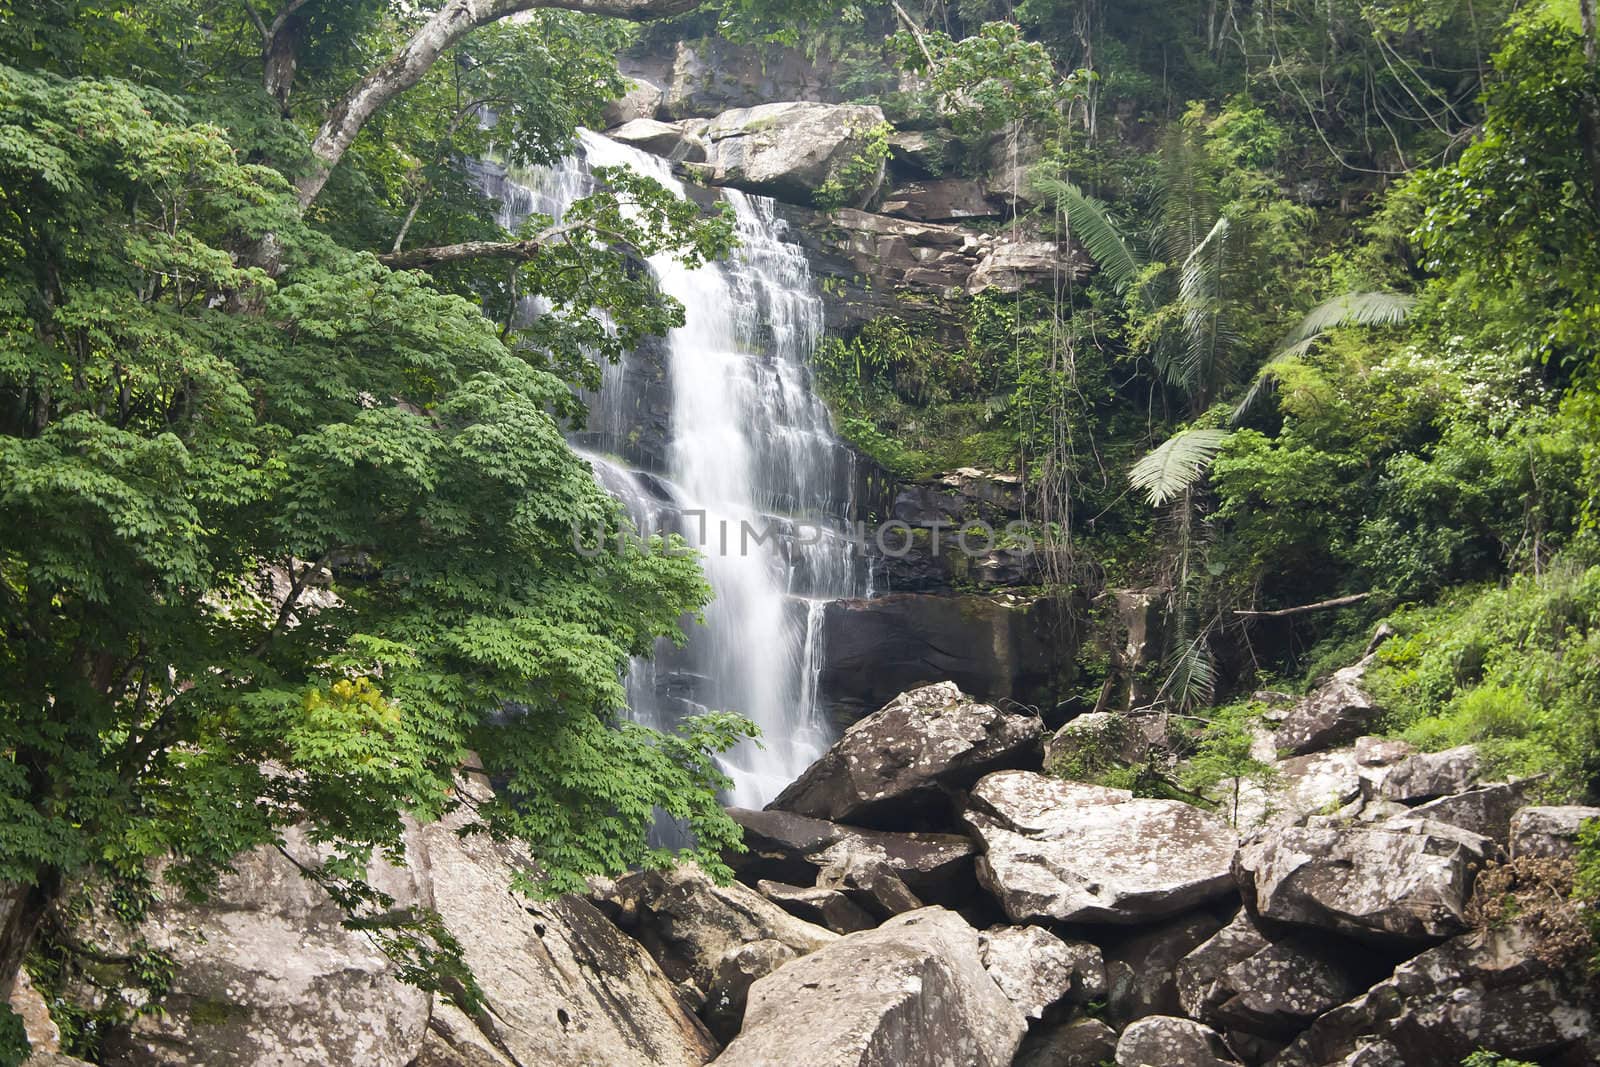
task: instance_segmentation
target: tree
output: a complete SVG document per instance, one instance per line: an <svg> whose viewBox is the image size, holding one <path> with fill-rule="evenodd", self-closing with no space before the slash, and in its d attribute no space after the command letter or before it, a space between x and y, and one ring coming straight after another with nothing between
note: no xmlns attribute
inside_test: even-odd
<svg viewBox="0 0 1600 1067"><path fill-rule="evenodd" d="M121 81L0 69L0 529L0 884L8 887L0 933L0 987L6 987L60 898L86 877L109 880L134 904L149 890L149 860L163 857L167 881L201 894L241 849L275 842L285 825L305 821L330 858L315 875L352 908L383 913L387 903L360 885L367 856L399 849L402 814L431 819L456 803L452 776L473 751L501 788L479 814L486 831L528 841L547 891L571 889L587 874L668 861L645 837L658 808L688 822L711 869L738 835L714 797L725 782L712 757L750 732L743 719L711 713L666 736L623 721L620 672L707 598L694 559L657 540L645 551L585 552L573 535L617 534L625 520L562 438L557 416L575 410L564 369L591 340L619 345L682 320L629 260L671 250L693 264L727 249L731 228L644 181L613 173L600 192L574 206L565 229L534 218L536 254L517 264L517 285L553 305L526 338L496 327L477 304L343 246L307 224L292 186L274 168L241 160L225 129L190 116L189 101ZM409 933L385 943L426 960L441 952L422 916L402 916ZM264 242L274 249L272 270L251 263Z"/></svg>

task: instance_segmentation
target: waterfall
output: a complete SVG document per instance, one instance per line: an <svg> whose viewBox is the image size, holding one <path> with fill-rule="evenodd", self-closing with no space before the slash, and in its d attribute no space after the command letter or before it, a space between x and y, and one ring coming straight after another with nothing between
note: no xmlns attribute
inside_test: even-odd
<svg viewBox="0 0 1600 1067"><path fill-rule="evenodd" d="M760 726L763 740L728 753L722 764L734 782L730 802L756 808L768 801L826 749L831 732L816 686L823 660L823 607L828 600L864 593L865 569L846 533L853 476L851 455L833 435L826 407L812 390L806 361L822 336L823 306L801 249L785 239L785 225L767 199L724 189L717 194L733 208L740 246L727 261L691 270L667 255L648 262L659 288L685 305L685 325L603 371L603 385L590 399L591 418L573 443L591 461L601 484L621 500L642 532L677 530L700 552L714 599L683 650L661 641L654 659L635 662L627 680L631 716L652 726L667 727L685 714L708 709L740 712ZM691 195L664 160L581 130L579 152L559 165L508 174L484 167L479 178L499 203L502 223L512 228L533 211L559 218L568 204L593 189L590 166L625 166L653 178L680 196Z"/></svg>

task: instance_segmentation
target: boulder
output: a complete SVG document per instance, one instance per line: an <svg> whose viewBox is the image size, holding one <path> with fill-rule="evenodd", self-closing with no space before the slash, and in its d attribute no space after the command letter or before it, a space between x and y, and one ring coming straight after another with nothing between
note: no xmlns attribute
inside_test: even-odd
<svg viewBox="0 0 1600 1067"><path fill-rule="evenodd" d="M1146 747L1143 736L1123 714L1101 711L1081 714L1067 722L1045 743L1045 768L1050 774L1069 779L1090 778L1112 768L1138 762Z"/></svg>
<svg viewBox="0 0 1600 1067"><path fill-rule="evenodd" d="M622 933L592 905L576 896L536 901L510 889L513 874L530 866L525 852L512 843L495 841L483 833L460 837L455 818L427 826L417 833L417 869L429 871L434 905L449 930L463 946L465 959L494 1013L473 1023L512 1062L544 1067L703 1064L717 1047L701 1023L684 1009L672 984L645 949Z"/></svg>
<svg viewBox="0 0 1600 1067"><path fill-rule="evenodd" d="M844 841L880 854L901 881L924 901L954 905L964 903L976 894L974 863L976 848L964 835L914 832L900 833L858 829L782 811L759 811L731 808L727 812L743 829L747 852L725 857L740 879L750 885L765 879L799 885L814 885L831 860L830 848Z"/></svg>
<svg viewBox="0 0 1600 1067"><path fill-rule="evenodd" d="M1066 1024L1030 1033L1019 1051L1013 1067L1100 1067L1114 1057L1118 1036L1110 1026L1095 1018L1082 1018Z"/></svg>
<svg viewBox="0 0 1600 1067"><path fill-rule="evenodd" d="M723 960L741 947L757 941L772 941L789 948L791 956L809 953L837 939L836 933L800 920L750 888L738 883L718 887L697 865L682 864L667 870L636 872L618 879L608 896L617 909L616 924L644 946L670 980L693 988L687 997L697 1008L716 983Z"/></svg>
<svg viewBox="0 0 1600 1067"><path fill-rule="evenodd" d="M1349 946L1334 944L1305 935L1290 935L1229 966L1217 979L1206 1000L1213 1003L1205 1022L1270 1038L1291 1039L1323 1013L1338 1006L1365 989L1357 971L1349 965Z"/></svg>
<svg viewBox="0 0 1600 1067"><path fill-rule="evenodd" d="M821 695L836 708L844 726L911 688L948 680L978 699L992 703L1014 701L1022 705L1053 706L1055 693L1077 650L1070 622L1080 616L1079 601L1000 594L941 596L891 592L877 597L829 602L824 612L824 638L829 651L818 682Z"/></svg>
<svg viewBox="0 0 1600 1067"><path fill-rule="evenodd" d="M1177 998L1183 1014L1200 1021L1214 1021L1214 1009L1227 997L1218 993L1218 984L1229 968L1268 947L1269 941L1257 926L1248 909L1241 909L1230 923L1186 955L1177 964L1174 975Z"/></svg>
<svg viewBox="0 0 1600 1067"><path fill-rule="evenodd" d="M140 1014L107 1037L102 1060L113 1066L193 1065L200 1067L349 1063L404 1067L419 1053L429 1017L429 995L398 980L393 963L365 936L343 926L344 914L322 888L303 876L299 866L320 863L322 855L297 827L285 834L284 853L263 847L240 855L210 901L197 906L163 883L137 936L175 962L173 981L159 1013ZM369 871L370 884L394 898L397 909L430 904L429 886L421 878L412 846L412 868L401 868L377 861ZM114 954L124 948L119 926L109 925L82 936Z"/></svg>
<svg viewBox="0 0 1600 1067"><path fill-rule="evenodd" d="M32 1054L22 1063L22 1067L94 1067L86 1061L55 1052L43 1052Z"/></svg>
<svg viewBox="0 0 1600 1067"><path fill-rule="evenodd" d="M1600 818L1600 807L1572 806L1536 806L1523 808L1515 814L1510 826L1510 851L1513 858L1528 857L1568 858L1576 853L1578 835L1586 821Z"/></svg>
<svg viewBox="0 0 1600 1067"><path fill-rule="evenodd" d="M987 199L980 184L970 179L947 178L937 180L910 182L896 187L884 197L878 208L885 214L922 221L954 221L959 219L996 217L1003 213L996 205Z"/></svg>
<svg viewBox="0 0 1600 1067"><path fill-rule="evenodd" d="M705 162L707 154L706 146L703 140L690 131L685 123L666 123L647 118L636 118L609 132L608 136L616 141L675 162Z"/></svg>
<svg viewBox="0 0 1600 1067"><path fill-rule="evenodd" d="M970 698L953 683L945 682L903 693L875 714L857 722L768 807L817 818L892 828L911 826L930 806L941 807L946 790L969 785L990 770L1037 763L1042 724L1033 716L1009 714Z"/></svg>
<svg viewBox="0 0 1600 1067"><path fill-rule="evenodd" d="M982 967L977 933L959 915L941 908L927 908L896 917L878 929L847 936L760 979L750 988L742 1031L714 1062L721 1067L763 1067L803 1063L809 1067L916 1067L951 1064L975 1067L1008 1067L1026 1029L1026 1021Z"/></svg>
<svg viewBox="0 0 1600 1067"><path fill-rule="evenodd" d="M807 50L773 44L740 44L713 36L677 42L667 70L662 72L664 91L661 107L664 116L676 119L711 116L730 108L749 107L773 100L818 101L839 99L837 74L830 68L825 50L812 55Z"/></svg>
<svg viewBox="0 0 1600 1067"><path fill-rule="evenodd" d="M1245 779L1239 782L1236 795L1232 779L1220 783L1211 794L1241 833L1248 834L1270 827L1285 827L1303 824L1309 816L1343 807L1360 798L1363 791L1364 771L1352 749L1340 749L1293 757L1272 763L1273 775L1263 782Z"/></svg>
<svg viewBox="0 0 1600 1067"><path fill-rule="evenodd" d="M1408 758L1393 768L1383 780L1381 795L1388 799L1411 804L1465 792L1475 785L1482 764L1475 746L1466 745L1440 752L1418 754Z"/></svg>
<svg viewBox="0 0 1600 1067"><path fill-rule="evenodd" d="M607 129L627 124L637 119L654 119L660 107L663 96L662 88L650 80L636 76L630 79L628 89L621 97L606 104L602 113L603 122Z"/></svg>
<svg viewBox="0 0 1600 1067"><path fill-rule="evenodd" d="M801 887L764 879L758 881L756 887L761 894L791 914L802 920L841 934L870 929L878 925L873 917L838 890L816 887Z"/></svg>
<svg viewBox="0 0 1600 1067"><path fill-rule="evenodd" d="M828 184L846 183L841 194L852 198L871 193L882 173L853 174L854 165L869 148L871 136L885 123L882 111L875 105L781 102L724 111L709 122L703 134L708 143L707 176L710 183L731 186L793 202L808 203Z"/></svg>
<svg viewBox="0 0 1600 1067"><path fill-rule="evenodd" d="M1408 817L1437 821L1462 828L1504 844L1509 841L1511 821L1514 815L1527 802L1528 782L1509 782L1489 785L1433 800L1410 809Z"/></svg>
<svg viewBox="0 0 1600 1067"><path fill-rule="evenodd" d="M1218 1067L1237 1062L1229 1055L1220 1035L1197 1022L1172 1016L1151 1016L1135 1022L1122 1032L1115 1050L1115 1064L1119 1067Z"/></svg>
<svg viewBox="0 0 1600 1067"><path fill-rule="evenodd" d="M30 1048L34 1053L55 1053L60 1051L61 1035L60 1029L51 1016L48 1005L33 985L26 969L18 969L9 999L10 1008L22 1022L24 1033Z"/></svg>
<svg viewBox="0 0 1600 1067"><path fill-rule="evenodd" d="M999 525L1020 515L1022 501L1021 479L1012 474L987 472L974 468L962 468L929 480L904 484L894 498L890 518L915 526L943 526L945 544L959 550L958 536L960 525L975 520Z"/></svg>
<svg viewBox="0 0 1600 1067"><path fill-rule="evenodd" d="M1415 752L1414 747L1405 741L1365 735L1356 739L1354 750L1357 763L1364 767L1388 767L1397 764Z"/></svg>
<svg viewBox="0 0 1600 1067"><path fill-rule="evenodd" d="M1327 682L1294 706L1279 727L1276 742L1280 750L1293 756L1330 748L1354 740L1367 732L1382 711L1360 684L1365 672L1364 663L1337 671Z"/></svg>
<svg viewBox="0 0 1600 1067"><path fill-rule="evenodd" d="M719 961L716 974L707 992L706 1002L701 1013L712 1033L724 1043L733 1039L741 1028L749 991L754 982L766 976L798 956L796 950L780 941L768 939L751 942L733 949Z"/></svg>
<svg viewBox="0 0 1600 1067"><path fill-rule="evenodd" d="M448 1001L441 998L435 1002L422 1049L412 1067L518 1067L503 1055L490 1036L477 1023Z"/></svg>
<svg viewBox="0 0 1600 1067"><path fill-rule="evenodd" d="M1104 996L1106 989L1105 967L1099 948L1086 942L1067 942L1039 926L1002 926L991 927L980 936L980 956L985 967L1000 989L1029 1020L1040 1020L1048 1008L1064 1000L1085 1003Z"/></svg>
<svg viewBox="0 0 1600 1067"><path fill-rule="evenodd" d="M990 289L1003 293L1014 293L1033 286L1051 283L1059 279L1074 279L1087 274L1090 269L1088 257L1075 247L1063 247L1051 241L1030 240L999 243L978 265L967 280L966 289L970 296Z"/></svg>
<svg viewBox="0 0 1600 1067"><path fill-rule="evenodd" d="M1219 931L1223 922L1203 909L1137 932L1105 948L1107 989L1105 1019L1119 1027L1139 1018L1154 1015L1177 1015L1182 1010L1177 985L1177 969L1180 962Z"/></svg>
<svg viewBox="0 0 1600 1067"><path fill-rule="evenodd" d="M898 130L889 136L891 160L900 171L928 177L936 177L946 171L952 160L953 139L949 133L941 130Z"/></svg>
<svg viewBox="0 0 1600 1067"><path fill-rule="evenodd" d="M978 863L979 880L998 899L1012 922L1142 923L1175 915L1234 891L1229 871L1235 849L1235 834L1221 819L1177 801L1134 799L1130 792L1056 780L1031 772L1007 771L988 775L973 789L964 819L986 851Z"/></svg>
<svg viewBox="0 0 1600 1067"><path fill-rule="evenodd" d="M1578 966L1561 970L1539 960L1539 935L1531 923L1512 921L1454 938L1399 965L1392 976L1355 999L1323 1015L1277 1059L1274 1067L1316 1067L1337 1063L1452 1067L1480 1049L1516 1059L1532 1059L1551 1064L1588 1064L1600 1062L1600 1019L1595 989ZM1391 1059L1354 1058L1363 1046L1392 1049Z"/></svg>
<svg viewBox="0 0 1600 1067"><path fill-rule="evenodd" d="M883 850L857 839L845 839L818 853L815 858L821 865L817 886L846 892L852 901L880 919L918 909L924 905L892 868Z"/></svg>
<svg viewBox="0 0 1600 1067"><path fill-rule="evenodd" d="M1491 840L1442 823L1418 821L1347 829L1299 828L1268 834L1240 848L1235 871L1247 903L1264 919L1324 929L1373 940L1412 942L1446 937L1466 928L1465 907L1476 872L1499 851Z"/></svg>

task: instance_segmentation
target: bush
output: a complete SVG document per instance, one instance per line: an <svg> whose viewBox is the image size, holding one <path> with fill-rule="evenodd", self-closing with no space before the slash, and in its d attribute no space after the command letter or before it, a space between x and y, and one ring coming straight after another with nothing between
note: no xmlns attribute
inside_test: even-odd
<svg viewBox="0 0 1600 1067"><path fill-rule="evenodd" d="M1423 748L1436 750L1468 743L1478 744L1493 770L1501 773L1549 776L1545 789L1554 797L1573 797L1585 793L1600 764L1600 569L1556 566L1542 576L1521 576L1500 587L1459 590L1433 607L1408 609L1390 618L1400 635L1383 646L1370 681L1380 702L1389 710L1389 726Z"/></svg>

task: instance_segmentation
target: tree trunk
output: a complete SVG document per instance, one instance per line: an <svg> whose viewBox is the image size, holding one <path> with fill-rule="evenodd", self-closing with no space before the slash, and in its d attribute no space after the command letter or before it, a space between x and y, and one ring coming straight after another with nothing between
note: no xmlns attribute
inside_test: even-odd
<svg viewBox="0 0 1600 1067"><path fill-rule="evenodd" d="M302 23L299 15L292 15L273 31L263 50L263 83L265 90L278 106L281 115L288 118L290 97L297 67L298 47Z"/></svg>
<svg viewBox="0 0 1600 1067"><path fill-rule="evenodd" d="M9 999L18 973L39 931L59 900L62 889L61 871L51 867L40 868L34 884L12 888L5 901L6 912L0 918L0 1002Z"/></svg>
<svg viewBox="0 0 1600 1067"><path fill-rule="evenodd" d="M1580 104L1579 126L1580 138L1589 172L1591 202L1597 214L1600 214L1600 98L1591 86L1584 90ZM1596 0L1578 0L1584 43L1584 52L1592 83L1600 50L1600 32L1597 33Z"/></svg>
<svg viewBox="0 0 1600 1067"><path fill-rule="evenodd" d="M308 206L322 190L329 176L366 122L398 94L417 84L439 58L473 30L519 12L540 9L561 9L638 21L646 21L681 14L699 7L703 0L451 0L415 32L393 56L365 76L333 106L312 142L313 169L295 183L302 206Z"/></svg>

